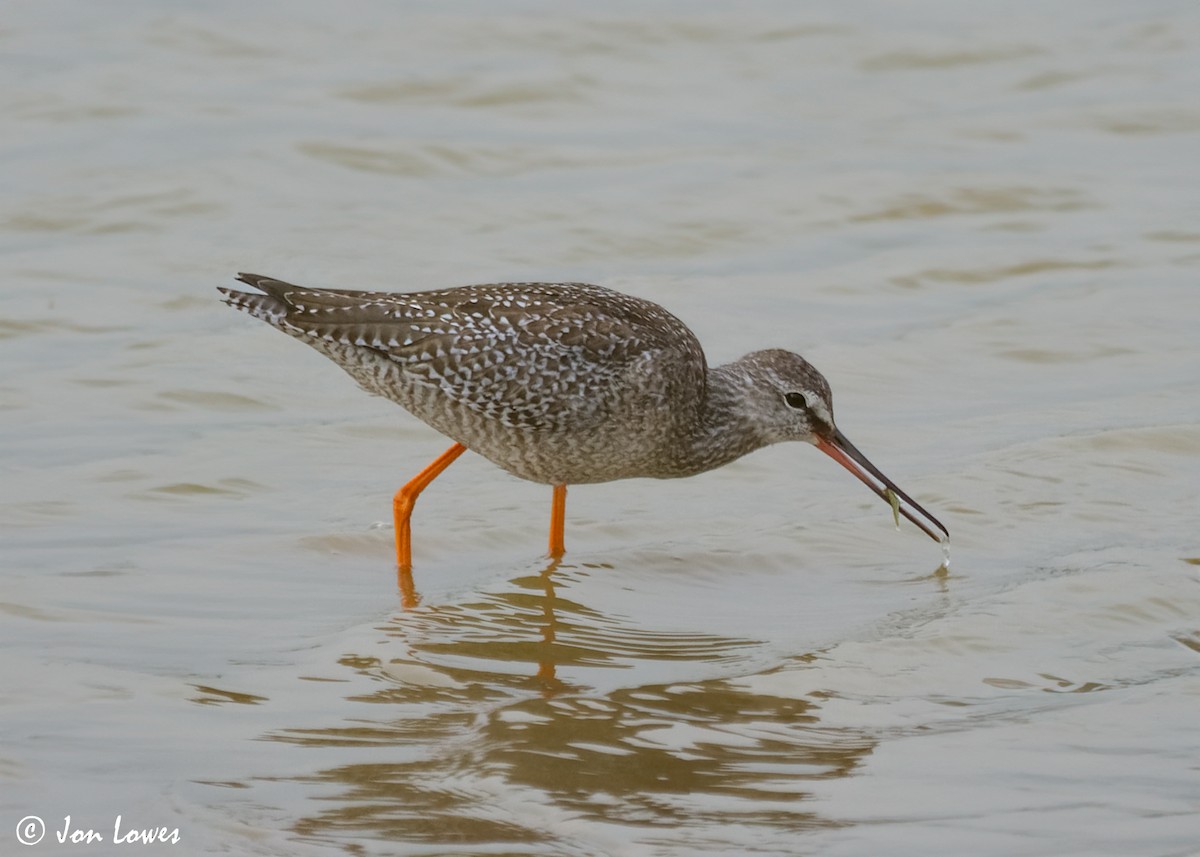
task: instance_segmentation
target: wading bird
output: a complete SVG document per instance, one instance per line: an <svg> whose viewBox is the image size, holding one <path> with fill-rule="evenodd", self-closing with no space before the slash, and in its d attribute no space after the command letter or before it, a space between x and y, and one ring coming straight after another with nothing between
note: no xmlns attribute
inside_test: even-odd
<svg viewBox="0 0 1200 857"><path fill-rule="evenodd" d="M708 367L700 342L685 324L655 303L597 286L579 283L505 283L406 293L307 288L248 273L237 278L258 292L220 288L227 303L308 344L334 361L367 391L393 400L455 443L396 493L393 500L397 561L402 570L411 568L411 513L419 493L468 448L520 478L553 486L549 552L554 558L563 554L566 486L638 477L677 478L712 470L766 445L784 441L807 441L837 461L935 541L949 539L945 527L868 461L835 426L829 383L804 358L783 349L758 350L724 366Z"/></svg>

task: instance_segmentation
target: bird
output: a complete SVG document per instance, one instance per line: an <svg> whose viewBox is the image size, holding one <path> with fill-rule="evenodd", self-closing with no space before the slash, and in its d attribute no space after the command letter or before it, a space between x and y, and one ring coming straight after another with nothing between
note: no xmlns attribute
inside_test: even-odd
<svg viewBox="0 0 1200 857"><path fill-rule="evenodd" d="M679 479L718 468L760 448L783 441L807 442L839 463L885 501L935 541L948 542L948 529L873 465L835 425L830 383L805 358L778 348L754 351L728 364L709 366L698 338L681 320L654 302L600 286L576 282L519 282L470 285L440 290L393 292L304 287L261 275L241 273L235 278L254 292L219 286L224 302L315 348L347 372L365 391L393 401L453 441L453 445L398 490L392 499L397 565L404 572L412 567L411 516L419 494L468 448L519 478L553 486L549 546L552 559L564 556L566 486L642 477Z"/></svg>

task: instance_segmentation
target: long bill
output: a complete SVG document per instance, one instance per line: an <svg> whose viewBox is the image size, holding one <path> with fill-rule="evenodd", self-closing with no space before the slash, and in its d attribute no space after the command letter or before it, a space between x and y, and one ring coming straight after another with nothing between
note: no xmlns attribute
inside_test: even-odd
<svg viewBox="0 0 1200 857"><path fill-rule="evenodd" d="M898 508L901 514L937 542L943 542L949 538L948 530L935 518L873 465L839 430L835 429L829 438L818 436L815 442L817 448L832 458L848 470L880 497L890 504L889 491L902 501Z"/></svg>

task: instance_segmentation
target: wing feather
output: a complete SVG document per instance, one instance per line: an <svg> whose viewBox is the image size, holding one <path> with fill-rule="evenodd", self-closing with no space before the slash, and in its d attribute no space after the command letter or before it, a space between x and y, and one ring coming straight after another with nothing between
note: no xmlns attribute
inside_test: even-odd
<svg viewBox="0 0 1200 857"><path fill-rule="evenodd" d="M309 337L370 350L399 365L414 382L436 386L453 402L506 425L537 430L567 425L577 428L595 424L623 403L615 399L637 388L635 376L667 351L703 355L693 334L677 318L655 304L596 286L579 283L500 283L412 293L399 293L307 288L256 275L242 274L239 279L265 293L257 295L225 291L230 298L241 297L240 307L300 338ZM618 383L626 375L632 383Z"/></svg>

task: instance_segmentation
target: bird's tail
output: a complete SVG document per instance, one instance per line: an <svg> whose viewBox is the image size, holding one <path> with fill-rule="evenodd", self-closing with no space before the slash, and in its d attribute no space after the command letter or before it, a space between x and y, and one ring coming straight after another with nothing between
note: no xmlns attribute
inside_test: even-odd
<svg viewBox="0 0 1200 857"><path fill-rule="evenodd" d="M223 296L222 300L227 304L265 322L278 327L288 314L290 303L284 295L284 290L293 287L286 283L271 278L253 274L239 273L236 280L258 289L263 293L244 292L225 287L217 287Z"/></svg>

